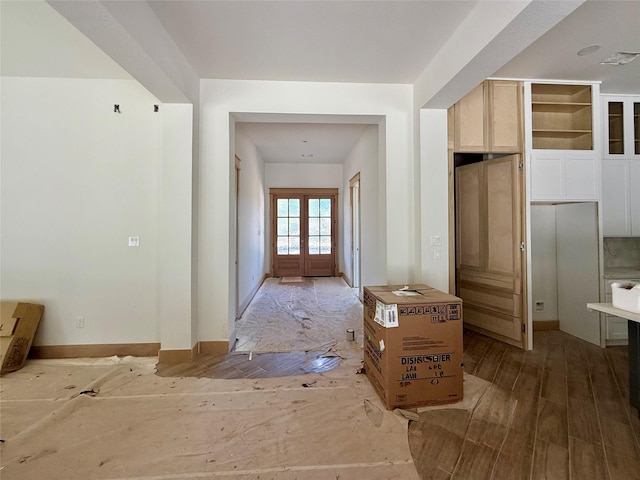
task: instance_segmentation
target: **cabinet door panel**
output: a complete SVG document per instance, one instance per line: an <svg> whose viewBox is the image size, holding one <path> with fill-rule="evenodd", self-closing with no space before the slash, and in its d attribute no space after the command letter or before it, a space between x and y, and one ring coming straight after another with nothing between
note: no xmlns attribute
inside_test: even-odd
<svg viewBox="0 0 640 480"><path fill-rule="evenodd" d="M492 81L487 83L490 88L491 122L491 126L489 130L490 140L490 150L496 152L520 152L522 143L522 115L521 86L519 82L505 81Z"/></svg>
<svg viewBox="0 0 640 480"><path fill-rule="evenodd" d="M531 158L531 178L530 180L532 200L552 200L564 198L565 194L565 174L563 166L563 160L561 156L543 156L537 155Z"/></svg>
<svg viewBox="0 0 640 480"><path fill-rule="evenodd" d="M517 244L520 237L520 230L519 217L517 213L519 195L517 167L510 157L486 162L485 170L487 194L487 272L505 274L515 277L519 275L515 272L517 255L514 248Z"/></svg>
<svg viewBox="0 0 640 480"><path fill-rule="evenodd" d="M605 236L627 236L631 234L630 213L630 196L628 179L630 174L629 166L629 161L625 160L607 160L603 162L602 171L602 186L603 226L603 232Z"/></svg>
<svg viewBox="0 0 640 480"><path fill-rule="evenodd" d="M640 161L636 160L629 160L630 167L629 172L630 212L631 234L635 236L640 236Z"/></svg>
<svg viewBox="0 0 640 480"><path fill-rule="evenodd" d="M600 176L597 159L594 154L583 154L574 152L540 153L536 152L530 156L530 171L531 201L549 201L580 200L593 201L598 200L600 189Z"/></svg>
<svg viewBox="0 0 640 480"><path fill-rule="evenodd" d="M597 165L595 157L579 158L567 156L564 161L566 184L566 198L579 200L592 199L597 200L599 191L597 177Z"/></svg>
<svg viewBox="0 0 640 480"><path fill-rule="evenodd" d="M481 252L481 236L482 198L483 194L482 183L483 172L481 162L456 168L456 187L457 197L456 201L457 219L456 225L457 233L457 259L458 267L474 270L480 268L482 263Z"/></svg>
<svg viewBox="0 0 640 480"><path fill-rule="evenodd" d="M456 151L465 152L483 152L488 151L487 146L487 133L485 129L485 87L483 82L455 104L455 147Z"/></svg>

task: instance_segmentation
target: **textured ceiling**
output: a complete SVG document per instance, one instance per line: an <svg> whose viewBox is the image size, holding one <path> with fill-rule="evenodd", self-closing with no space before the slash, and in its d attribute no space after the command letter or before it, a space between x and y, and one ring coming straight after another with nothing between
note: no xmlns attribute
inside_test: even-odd
<svg viewBox="0 0 640 480"><path fill-rule="evenodd" d="M151 7L201 78L281 80L389 83L412 83L468 14L478 1L268 1L221 1L149 1Z"/></svg>

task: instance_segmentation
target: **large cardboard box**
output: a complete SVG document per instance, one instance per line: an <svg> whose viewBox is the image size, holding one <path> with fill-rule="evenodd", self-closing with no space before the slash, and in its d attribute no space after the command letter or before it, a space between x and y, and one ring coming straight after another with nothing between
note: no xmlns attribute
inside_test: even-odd
<svg viewBox="0 0 640 480"><path fill-rule="evenodd" d="M44 310L44 305L20 302L0 302L0 351L1 373L14 371L23 367L30 349Z"/></svg>
<svg viewBox="0 0 640 480"><path fill-rule="evenodd" d="M399 285L364 287L364 361L366 374L388 409L415 407L456 402L463 399L463 346L462 299L422 284L405 286Z"/></svg>

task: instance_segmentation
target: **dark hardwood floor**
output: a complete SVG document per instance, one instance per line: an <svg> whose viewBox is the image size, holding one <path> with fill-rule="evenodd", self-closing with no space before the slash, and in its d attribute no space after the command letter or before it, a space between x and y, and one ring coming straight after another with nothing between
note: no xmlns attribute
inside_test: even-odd
<svg viewBox="0 0 640 480"><path fill-rule="evenodd" d="M420 421L410 424L409 443L421 479L480 480L542 480L640 480L640 421L637 410L628 403L628 372L626 347L611 347L603 349L558 331L543 331L534 333L534 351L524 351L466 330L464 336L464 371L488 381L492 384L473 411L449 409L428 411L420 414Z"/></svg>
<svg viewBox="0 0 640 480"><path fill-rule="evenodd" d="M326 349L321 351L297 352L276 352L270 353L232 352L226 355L215 355L207 354L199 355L193 362L182 364L157 364L156 374L165 377L173 377L188 376L204 378L233 379L270 378L326 372L340 365L341 357Z"/></svg>
<svg viewBox="0 0 640 480"><path fill-rule="evenodd" d="M629 405L627 347L600 348L559 331L543 331L534 333L534 351L524 351L470 331L464 331L464 371L491 383L472 411L454 407L428 410L419 414L421 420L409 422L409 444L416 468L422 480L640 480L640 421L637 410ZM216 378L265 378L326 371L339 365L340 358L324 352L260 353L237 352L222 356L199 356L193 363L180 365L158 365L157 374L163 376L190 376Z"/></svg>

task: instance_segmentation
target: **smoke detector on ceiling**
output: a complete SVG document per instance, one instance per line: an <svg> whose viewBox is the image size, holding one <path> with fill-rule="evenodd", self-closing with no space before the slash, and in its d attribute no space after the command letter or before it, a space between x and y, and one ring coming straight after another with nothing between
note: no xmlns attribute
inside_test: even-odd
<svg viewBox="0 0 640 480"><path fill-rule="evenodd" d="M600 63L604 65L612 65L616 66L623 65L627 64L634 60L640 53L640 52L617 52L604 60Z"/></svg>

